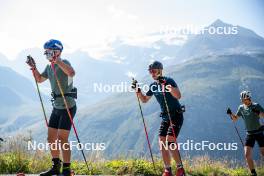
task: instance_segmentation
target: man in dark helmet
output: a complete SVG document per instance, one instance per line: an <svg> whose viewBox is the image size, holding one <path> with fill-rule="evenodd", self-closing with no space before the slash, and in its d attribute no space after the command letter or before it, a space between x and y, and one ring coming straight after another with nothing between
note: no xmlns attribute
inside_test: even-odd
<svg viewBox="0 0 264 176"><path fill-rule="evenodd" d="M73 79L75 72L68 60L61 59L61 53L63 49L63 46L61 42L57 40L51 39L44 44L44 48L46 57L51 64L49 64L46 67L43 73L40 74L33 61L27 61L34 73L34 75L38 83L41 83L49 79L51 87L53 98L53 110L49 120L48 127L48 143L52 144L56 143L61 144L61 149L63 161L63 165L62 174L68 176L71 174L70 166L71 152L70 147L68 141L69 134L71 129L71 122L68 114L62 97L51 65L53 63L59 81L61 85L67 101L72 118L73 118L76 112L76 104L74 98L75 96L73 90L75 90L73 87ZM40 174L42 176L60 175L61 166L60 153L59 148L50 148L53 163L52 168L47 171Z"/></svg>
<svg viewBox="0 0 264 176"><path fill-rule="evenodd" d="M261 126L260 121L260 117L264 117L264 109L257 103L252 102L251 92L247 91L242 91L240 94L240 98L242 103L243 104L238 107L236 114L233 114L230 108L227 109L227 114L230 115L233 121L237 121L239 117L242 117L244 121L246 127L247 133L245 145L244 149L245 153L245 156L252 176L257 176L256 170L255 170L254 166L254 162L252 158L253 147L254 147L256 140L258 144L259 145L262 156L264 156L264 141L263 126Z"/></svg>
<svg viewBox="0 0 264 176"><path fill-rule="evenodd" d="M185 172L182 163L179 152L177 147L171 147L176 145L177 146L175 137L178 136L183 123L183 116L182 107L179 102L179 100L181 97L181 93L177 85L173 79L168 77L163 76L163 67L162 63L158 61L154 61L153 63L149 65L149 72L153 78L154 82L150 85L149 90L145 95L142 93L140 88L136 86L137 82L135 81L133 82L132 87L135 88L140 100L144 103L148 102L153 95L154 95L156 99L160 105L161 109L161 114L162 120L159 131L159 140L160 148L164 163L165 168L163 176L172 176L171 165L170 161L171 157L175 160L177 165L177 169L176 176L185 176ZM171 127L169 115L171 116L172 125ZM166 99L164 99L164 93ZM166 110L169 109L169 112ZM166 89L162 88L166 87Z"/></svg>

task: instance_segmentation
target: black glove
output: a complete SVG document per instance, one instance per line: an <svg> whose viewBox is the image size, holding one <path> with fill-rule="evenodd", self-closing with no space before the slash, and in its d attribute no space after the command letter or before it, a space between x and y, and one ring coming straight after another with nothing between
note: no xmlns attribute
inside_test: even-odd
<svg viewBox="0 0 264 176"><path fill-rule="evenodd" d="M32 70L36 68L36 64L33 58L29 55L28 57L27 55L27 58L26 63L30 66Z"/></svg>
<svg viewBox="0 0 264 176"><path fill-rule="evenodd" d="M228 107L226 113L229 115L233 114L232 113L231 109L229 108Z"/></svg>
<svg viewBox="0 0 264 176"><path fill-rule="evenodd" d="M260 110L255 107L253 107L252 110L252 112L256 113L258 116L260 114Z"/></svg>
<svg viewBox="0 0 264 176"><path fill-rule="evenodd" d="M134 78L131 86L132 89L136 90L136 92L141 92L141 90L138 86L138 84L137 80L134 80Z"/></svg>
<svg viewBox="0 0 264 176"><path fill-rule="evenodd" d="M165 84L166 82L165 77L161 76L159 76L157 80L158 80L160 84Z"/></svg>

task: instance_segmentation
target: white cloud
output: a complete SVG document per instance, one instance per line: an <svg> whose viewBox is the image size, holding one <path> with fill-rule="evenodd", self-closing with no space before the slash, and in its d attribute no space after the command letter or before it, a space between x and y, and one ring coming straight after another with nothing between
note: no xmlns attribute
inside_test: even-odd
<svg viewBox="0 0 264 176"><path fill-rule="evenodd" d="M26 0L24 1L10 1L10 3L4 4L5 8L1 7L2 11L0 11L0 22L1 26L0 31L0 52L6 55L9 59L13 59L22 50L26 48L42 47L43 43L51 38L53 38L61 40L65 46L65 52L69 53L79 49L85 50L97 57L100 57L106 53L111 52L111 48L105 44L108 38L113 38L119 35L124 36L132 32L136 32L133 28L135 24L130 21L136 21L137 17L134 15L110 5L107 12L105 10L105 6L100 6L100 3L78 0L77 2L57 1L50 1L52 0L42 1ZM24 7L30 7L26 11Z"/></svg>
<svg viewBox="0 0 264 176"><path fill-rule="evenodd" d="M118 8L114 5L111 5L107 7L107 11L111 14L113 19L118 20L137 20L138 18L139 17L133 14L129 14L131 13L125 12L125 11Z"/></svg>
<svg viewBox="0 0 264 176"><path fill-rule="evenodd" d="M187 24L209 24L215 17L220 18L223 13L220 9L218 14L212 13L211 6L208 12L203 14L197 21L197 15L208 8L201 6L191 6L183 2L173 1L166 3L162 1L133 1L113 0L115 1L103 0L94 1L82 0L69 1L61 0L22 0L1 0L0 5L0 51L9 58L15 58L17 53L26 48L42 47L43 43L52 37L61 40L65 46L65 52L70 52L80 49L88 51L99 57L110 51L111 53L111 48L105 44L108 38L115 38L118 36L125 38L127 43L141 46L151 47L151 43L161 39L168 44L181 44L185 39L176 38L167 40L160 36L147 36L145 35L159 30L161 26L179 26ZM186 13L185 6L188 7L190 13ZM233 19L234 23L239 24L242 23ZM258 20L249 20L254 24ZM227 15L232 16L230 11ZM242 20L243 24L247 23Z"/></svg>

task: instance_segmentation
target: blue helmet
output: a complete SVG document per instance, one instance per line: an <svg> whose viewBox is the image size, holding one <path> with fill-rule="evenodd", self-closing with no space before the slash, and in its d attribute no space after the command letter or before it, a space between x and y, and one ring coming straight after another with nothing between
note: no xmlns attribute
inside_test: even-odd
<svg viewBox="0 0 264 176"><path fill-rule="evenodd" d="M44 49L61 50L59 51L62 51L63 50L63 46L61 42L59 40L51 39L44 44Z"/></svg>

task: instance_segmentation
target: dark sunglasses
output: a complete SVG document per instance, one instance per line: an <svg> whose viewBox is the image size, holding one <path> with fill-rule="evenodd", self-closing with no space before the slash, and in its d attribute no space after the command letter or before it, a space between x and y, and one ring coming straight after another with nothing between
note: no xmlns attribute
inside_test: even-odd
<svg viewBox="0 0 264 176"><path fill-rule="evenodd" d="M157 71L159 70L149 69L149 73L151 74L155 74L159 72Z"/></svg>
<svg viewBox="0 0 264 176"><path fill-rule="evenodd" d="M51 58L55 56L55 52L52 50L47 50L44 52L44 56L45 54L47 58Z"/></svg>

